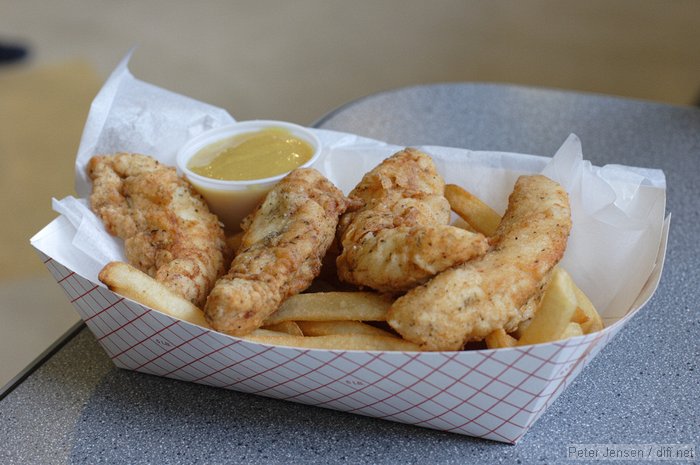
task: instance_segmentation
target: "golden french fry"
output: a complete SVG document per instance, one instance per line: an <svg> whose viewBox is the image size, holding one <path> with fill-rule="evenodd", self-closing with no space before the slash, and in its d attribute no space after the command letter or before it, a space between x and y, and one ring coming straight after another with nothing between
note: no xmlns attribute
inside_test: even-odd
<svg viewBox="0 0 700 465"><path fill-rule="evenodd" d="M176 318L204 327L209 328L202 311L189 301L178 295L145 273L124 262L110 262L99 272L98 279L114 292Z"/></svg>
<svg viewBox="0 0 700 465"><path fill-rule="evenodd" d="M297 323L304 336L321 336L343 334L357 334L372 335L388 337L398 337L387 331L359 321L299 321Z"/></svg>
<svg viewBox="0 0 700 465"><path fill-rule="evenodd" d="M574 312L573 316L571 321L575 323L582 324L586 322L590 319L589 315L582 309L579 304ZM577 301L578 303L578 299L577 297Z"/></svg>
<svg viewBox="0 0 700 465"><path fill-rule="evenodd" d="M561 335L559 339L566 339L577 336L584 335L581 325L575 322L570 322L566 327Z"/></svg>
<svg viewBox="0 0 700 465"><path fill-rule="evenodd" d="M293 336L282 333L278 335L260 334L260 329L252 334L241 338L249 341L272 345L322 349L355 350L400 351L420 351L419 346L399 338L373 335L359 334L349 334L308 337Z"/></svg>
<svg viewBox="0 0 700 465"><path fill-rule="evenodd" d="M452 224L452 226L472 232L477 232L467 221L462 218L462 217L458 216Z"/></svg>
<svg viewBox="0 0 700 465"><path fill-rule="evenodd" d="M387 311L391 304L392 300L379 294L371 292L320 292L295 295L286 300L275 313L274 313L265 321L264 325L272 325L284 321L332 321L343 320L366 321L385 321Z"/></svg>
<svg viewBox="0 0 700 465"><path fill-rule="evenodd" d="M305 335L300 327L296 322L292 321L283 321L273 325L263 326L262 329L284 333L292 335L301 336Z"/></svg>
<svg viewBox="0 0 700 465"><path fill-rule="evenodd" d="M445 188L444 194L453 210L476 230L486 236L490 236L494 235L501 221L501 216L477 197L467 191L459 186L452 184L447 184Z"/></svg>
<svg viewBox="0 0 700 465"><path fill-rule="evenodd" d="M519 312L524 320L521 321L516 329L509 334L516 339L519 339L521 334L527 327L531 323L533 315L534 315L541 304L544 295L544 291L548 285L554 271L550 271L543 279L538 287L540 290L530 297L526 302L519 310Z"/></svg>
<svg viewBox="0 0 700 465"><path fill-rule="evenodd" d="M284 332L266 329L258 328L248 335L244 336L244 338L263 338L283 337L290 336L289 334Z"/></svg>
<svg viewBox="0 0 700 465"><path fill-rule="evenodd" d="M511 334L516 340L520 338L522 333L524 332L527 327L531 324L532 320L532 318L521 321L515 331L514 330Z"/></svg>
<svg viewBox="0 0 700 465"><path fill-rule="evenodd" d="M517 340L513 337L506 333L506 332L503 328L499 328L488 335L485 339L486 344L489 349L513 347L517 344Z"/></svg>
<svg viewBox="0 0 700 465"><path fill-rule="evenodd" d="M574 290L575 286L568 273L557 266L553 271L552 279L546 289L541 303L529 325L521 331L518 345L525 345L553 341L560 339L571 319L577 307L576 295Z"/></svg>
<svg viewBox="0 0 700 465"><path fill-rule="evenodd" d="M587 315L587 321L580 323L583 333L586 334L602 330L604 326L600 315L596 310L592 303L581 289L574 285L574 291L576 296L578 308Z"/></svg>

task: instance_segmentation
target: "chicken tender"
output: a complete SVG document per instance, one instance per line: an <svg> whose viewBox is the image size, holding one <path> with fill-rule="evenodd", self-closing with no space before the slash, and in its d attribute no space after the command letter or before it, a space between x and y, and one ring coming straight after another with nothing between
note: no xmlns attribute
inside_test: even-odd
<svg viewBox="0 0 700 465"><path fill-rule="evenodd" d="M406 291L426 281L439 272L485 253L489 245L483 235L448 225L451 213L449 203L443 194L445 185L430 157L417 150L408 148L388 158L364 176L349 196L355 203L341 219L339 230L341 253L337 260L338 276L342 281L391 293Z"/></svg>
<svg viewBox="0 0 700 465"><path fill-rule="evenodd" d="M509 205L496 233L491 239L491 248L483 257L442 272L426 284L416 288L396 300L388 312L387 322L405 338L428 350L460 350L467 342L480 340L496 329L502 328L511 333L523 318L527 318L528 301L540 292L549 272L563 257L571 227L570 207L567 194L559 184L542 175L519 177L509 200Z"/></svg>
<svg viewBox="0 0 700 465"><path fill-rule="evenodd" d="M244 220L242 226L245 232L229 272L217 282L208 299L205 308L205 316L215 330L238 336L246 335L261 326L264 320L278 308L283 301L307 288L320 271L321 260L333 240L340 215L347 208L348 202L342 192L316 170L307 168L300 168L293 171L276 185L252 214Z"/></svg>
<svg viewBox="0 0 700 465"><path fill-rule="evenodd" d="M114 155L93 157L88 163L88 174L93 182L93 190L90 197L91 207L102 219L108 231L124 240L125 252L129 263L157 280L171 290L199 307L203 305L216 280L225 270L225 260L226 248L223 229L217 217L211 213L201 196L196 193L188 182L178 176L174 168L165 166L147 155L120 153Z"/></svg>

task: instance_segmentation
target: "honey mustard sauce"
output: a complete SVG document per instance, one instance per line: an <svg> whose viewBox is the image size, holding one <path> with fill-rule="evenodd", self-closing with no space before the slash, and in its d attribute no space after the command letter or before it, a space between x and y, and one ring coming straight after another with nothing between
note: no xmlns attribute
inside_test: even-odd
<svg viewBox="0 0 700 465"><path fill-rule="evenodd" d="M193 172L212 179L239 181L262 179L286 173L302 165L312 158L314 149L309 143L291 134L288 130L281 128L268 128L257 131L239 134L211 144L203 148L192 157L187 166Z"/></svg>

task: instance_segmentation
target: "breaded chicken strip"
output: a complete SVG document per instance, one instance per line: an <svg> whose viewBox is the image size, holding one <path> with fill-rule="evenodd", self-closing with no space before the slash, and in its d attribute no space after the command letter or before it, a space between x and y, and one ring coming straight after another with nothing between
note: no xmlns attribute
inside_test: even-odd
<svg viewBox="0 0 700 465"><path fill-rule="evenodd" d="M337 260L338 275L341 280L385 292L402 292L412 288L445 269L486 253L488 244L483 235L448 225L450 218L450 206L443 194L445 185L431 158L418 150L408 148L389 157L367 174L349 195L350 199L356 203L341 219L339 234L342 251Z"/></svg>
<svg viewBox="0 0 700 465"><path fill-rule="evenodd" d="M217 282L208 299L205 308L205 316L215 330L238 336L245 335L258 328L269 315L274 312L285 299L306 289L319 272L322 258L333 240L340 214L346 209L348 202L342 192L316 170L299 168L293 171L276 185L252 214L245 219L242 225L245 232L240 246L228 273Z"/></svg>
<svg viewBox="0 0 700 465"><path fill-rule="evenodd" d="M482 339L496 329L503 328L508 332L513 331L527 312L529 299L538 294L550 271L562 258L571 227L570 207L567 194L559 184L541 175L519 177L509 200L509 206L491 243L491 248L483 257L443 272L424 285L416 288L396 300L388 312L387 322L405 338L428 350L459 350L468 342Z"/></svg>
<svg viewBox="0 0 700 465"><path fill-rule="evenodd" d="M124 240L126 255L129 263L157 280L176 293L199 307L203 305L216 280L225 270L225 245L223 228L216 216L210 212L205 202L193 189L189 183L177 175L175 168L164 166L149 156L127 153L119 153L111 156L95 156L88 163L88 174L93 182L93 190L90 197L91 207L102 219L108 231Z"/></svg>

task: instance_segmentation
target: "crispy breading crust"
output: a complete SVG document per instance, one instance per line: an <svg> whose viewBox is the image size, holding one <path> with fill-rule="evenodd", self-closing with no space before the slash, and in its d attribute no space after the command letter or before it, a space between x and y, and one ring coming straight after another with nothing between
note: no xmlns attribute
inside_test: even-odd
<svg viewBox="0 0 700 465"><path fill-rule="evenodd" d="M316 170L299 168L293 171L277 184L253 213L243 221L244 234L242 242L227 274L219 280L209 296L205 309L205 316L215 330L234 335L245 335L258 328L269 315L274 312L285 299L306 289L319 272L322 259L333 239L340 214L347 208L348 202L342 192Z"/></svg>
<svg viewBox="0 0 700 465"><path fill-rule="evenodd" d="M450 206L443 194L445 185L430 157L417 150L408 148L391 156L365 175L348 197L356 203L341 218L338 235L342 251L337 260L338 276L342 281L391 293L406 291L424 282L442 270L484 254L489 246L484 236L449 225L450 217Z"/></svg>
<svg viewBox="0 0 700 465"><path fill-rule="evenodd" d="M491 240L491 248L483 257L443 272L424 285L416 288L396 300L388 312L387 322L405 338L420 345L427 350L459 350L468 342L482 339L496 329L503 328L508 332L513 331L527 312L525 305L532 296L540 292L547 275L563 256L571 226L570 208L567 194L559 184L541 175L519 177L509 200L509 206L495 236Z"/></svg>
<svg viewBox="0 0 700 465"><path fill-rule="evenodd" d="M165 166L145 155L126 153L120 153L113 155L94 156L88 163L88 174L93 182L93 191L90 197L91 207L102 219L108 231L124 240L126 256L130 263L194 304L201 307L216 280L225 270L225 259L226 249L223 229L217 217L211 213L203 199L194 190L188 182L178 176L174 168Z"/></svg>

